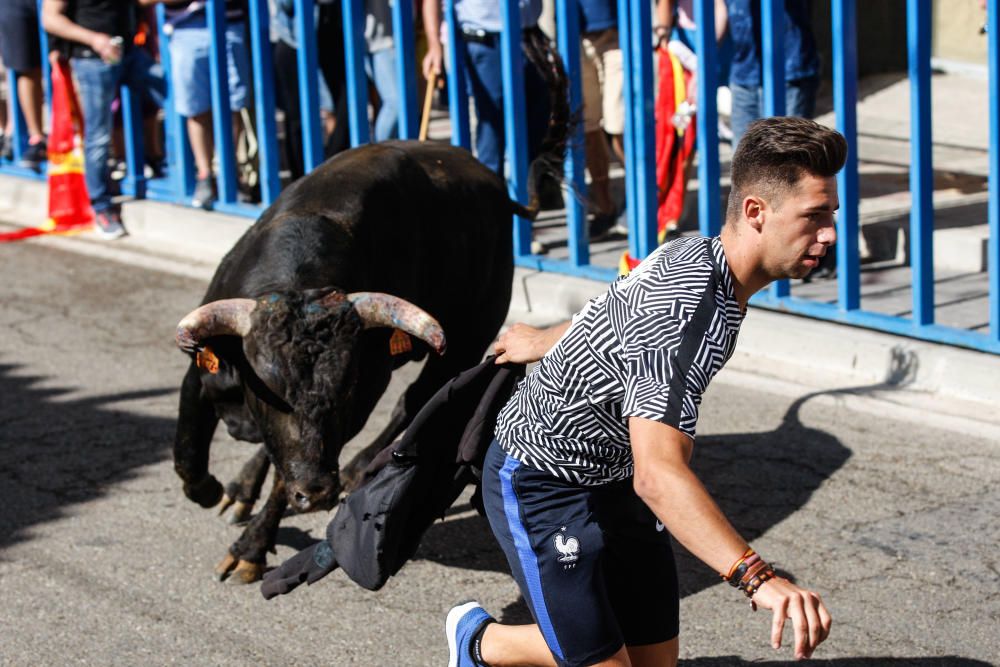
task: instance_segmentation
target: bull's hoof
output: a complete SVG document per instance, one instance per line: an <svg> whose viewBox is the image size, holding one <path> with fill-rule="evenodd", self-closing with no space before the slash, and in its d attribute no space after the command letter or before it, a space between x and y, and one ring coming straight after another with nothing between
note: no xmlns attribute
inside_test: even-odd
<svg viewBox="0 0 1000 667"><path fill-rule="evenodd" d="M223 488L220 482L213 476L209 474L205 476L202 480L193 484L184 484L183 489L185 496L198 504L204 508L210 508L216 505L224 495Z"/></svg>
<svg viewBox="0 0 1000 667"><path fill-rule="evenodd" d="M217 581L223 581L236 585L244 585L253 583L261 580L264 570L264 564L238 559L229 552L215 568L215 577Z"/></svg>
<svg viewBox="0 0 1000 667"><path fill-rule="evenodd" d="M219 505L218 515L221 516L232 506L232 510L227 520L231 525L240 525L247 522L252 515L253 503L249 503L234 500L229 494L224 494Z"/></svg>

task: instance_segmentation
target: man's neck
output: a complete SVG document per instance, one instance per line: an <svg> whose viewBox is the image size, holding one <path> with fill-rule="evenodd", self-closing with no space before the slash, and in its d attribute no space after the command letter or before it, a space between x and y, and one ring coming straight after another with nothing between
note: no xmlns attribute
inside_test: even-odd
<svg viewBox="0 0 1000 667"><path fill-rule="evenodd" d="M746 309L747 303L754 294L772 281L764 272L760 264L759 256L751 239L738 233L732 224L725 223L721 233L721 240L726 260L733 278L734 286L734 294L742 310Z"/></svg>

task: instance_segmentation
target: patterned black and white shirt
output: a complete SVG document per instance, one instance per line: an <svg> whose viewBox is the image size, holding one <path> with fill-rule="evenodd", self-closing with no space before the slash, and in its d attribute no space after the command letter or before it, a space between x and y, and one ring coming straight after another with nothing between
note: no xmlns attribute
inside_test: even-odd
<svg viewBox="0 0 1000 667"><path fill-rule="evenodd" d="M496 438L508 455L532 467L581 485L598 485L632 477L633 465L627 418L634 416L663 422L694 438L700 398L711 380L733 353L743 315L734 294L733 279L719 238L685 237L661 246L627 276L618 280L576 314L570 327L521 384L498 418Z"/></svg>

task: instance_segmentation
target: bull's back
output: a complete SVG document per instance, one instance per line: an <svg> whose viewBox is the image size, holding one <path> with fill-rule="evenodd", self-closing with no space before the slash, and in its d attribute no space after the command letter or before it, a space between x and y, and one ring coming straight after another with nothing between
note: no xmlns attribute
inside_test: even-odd
<svg viewBox="0 0 1000 667"><path fill-rule="evenodd" d="M381 290L406 298L433 311L471 300L509 301L509 284L512 276L511 207L503 181L462 149L445 145L400 141L363 146L336 156L288 188L235 245L218 269L205 300L238 296L254 296L274 290L337 287L346 291Z"/></svg>

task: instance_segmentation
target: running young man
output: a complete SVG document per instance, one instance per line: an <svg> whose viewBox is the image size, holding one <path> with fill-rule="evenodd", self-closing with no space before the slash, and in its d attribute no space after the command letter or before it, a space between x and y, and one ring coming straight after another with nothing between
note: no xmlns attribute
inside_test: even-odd
<svg viewBox="0 0 1000 667"><path fill-rule="evenodd" d="M779 117L756 121L745 135L732 161L732 186L724 229L718 238L684 237L658 248L642 264L592 301L569 322L542 331L518 324L497 342L498 362L541 360L501 413L485 465L482 487L487 516L536 623L518 626L498 624L475 602L454 607L446 619L451 665L578 665L673 666L677 661L679 596L670 535L760 606L773 611L771 642L777 649L786 618L795 625L794 656L806 659L828 635L832 619L818 596L776 575L736 532L689 467L701 395L732 353L750 296L776 279L805 277L835 241L834 214L839 205L834 176L844 165L848 145L840 134L806 119Z"/></svg>

